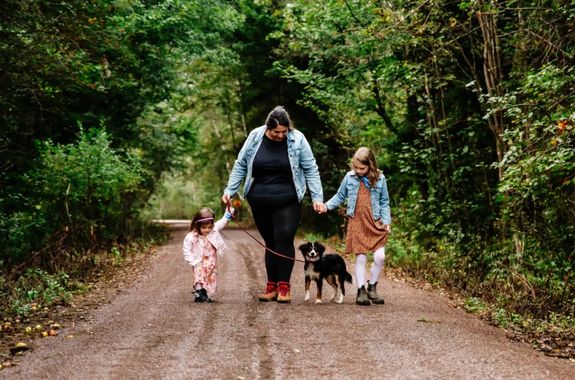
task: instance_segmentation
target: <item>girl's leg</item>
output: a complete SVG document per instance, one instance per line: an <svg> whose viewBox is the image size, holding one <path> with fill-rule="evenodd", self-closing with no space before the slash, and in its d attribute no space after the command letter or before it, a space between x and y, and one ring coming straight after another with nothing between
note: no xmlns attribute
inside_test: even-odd
<svg viewBox="0 0 575 380"><path fill-rule="evenodd" d="M370 280L368 284L367 294L369 299L375 304L384 304L385 302L383 298L377 293L377 289L378 279L382 269L384 265L385 257L385 249L386 248L382 247L377 249L374 253L374 259L373 263L371 267Z"/></svg>
<svg viewBox="0 0 575 380"><path fill-rule="evenodd" d="M355 269L357 285L358 288L356 300L356 304L366 306L371 305L371 301L368 297L366 287L366 267L367 259L366 254L358 253L357 255L356 253Z"/></svg>
<svg viewBox="0 0 575 380"><path fill-rule="evenodd" d="M377 284L379 276L383 268L385 259L385 246L377 249L374 253L374 260L371 266L370 273L370 284Z"/></svg>
<svg viewBox="0 0 575 380"><path fill-rule="evenodd" d="M361 253L357 253L356 256L355 266L356 284L358 289L362 288L361 287L366 285L366 270L367 258L365 254Z"/></svg>

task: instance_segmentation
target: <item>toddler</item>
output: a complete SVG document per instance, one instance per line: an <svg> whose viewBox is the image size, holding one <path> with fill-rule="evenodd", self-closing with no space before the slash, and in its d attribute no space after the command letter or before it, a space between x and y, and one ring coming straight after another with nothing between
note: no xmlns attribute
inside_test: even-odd
<svg viewBox="0 0 575 380"><path fill-rule="evenodd" d="M217 256L223 254L227 247L219 231L224 228L229 221L233 216L233 208L228 212L219 220L215 222L215 214L211 209L204 207L197 212L192 220L190 229L185 238L183 244L183 253L185 261L193 266L194 278L195 302L213 302L208 295L215 293L217 286Z"/></svg>

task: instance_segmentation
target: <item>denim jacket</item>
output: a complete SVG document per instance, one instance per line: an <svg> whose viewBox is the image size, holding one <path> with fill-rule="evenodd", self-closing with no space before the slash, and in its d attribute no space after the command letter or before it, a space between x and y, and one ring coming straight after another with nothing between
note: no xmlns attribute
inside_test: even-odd
<svg viewBox="0 0 575 380"><path fill-rule="evenodd" d="M336 194L330 199L326 203L328 210L333 210L341 204L347 199L347 216L353 217L355 210L359 188L361 181L354 171L349 171L345 176ZM370 189L371 207L374 220L382 220L383 224L391 224L390 207L389 197L387 187L386 180L383 174L381 174L375 186Z"/></svg>
<svg viewBox="0 0 575 380"><path fill-rule="evenodd" d="M319 171L310 146L304 135L299 130L288 130L287 141L288 156L291 168L294 183L299 202L302 201L306 191L306 181L309 188L313 202L323 202L323 191ZM231 172L227 186L223 193L232 196L237 193L243 180L245 179L243 191L244 196L248 193L253 182L252 171L254 158L262 142L266 129L265 125L251 131L238 155Z"/></svg>

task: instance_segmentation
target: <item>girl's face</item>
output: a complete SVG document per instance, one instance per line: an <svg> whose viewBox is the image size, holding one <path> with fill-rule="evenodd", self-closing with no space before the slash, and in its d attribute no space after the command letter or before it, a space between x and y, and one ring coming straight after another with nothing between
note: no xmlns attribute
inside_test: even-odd
<svg viewBox="0 0 575 380"><path fill-rule="evenodd" d="M355 172L358 176L363 176L367 175L369 170L369 166L363 164L357 161L354 161L352 165Z"/></svg>
<svg viewBox="0 0 575 380"><path fill-rule="evenodd" d="M213 229L214 228L214 224L212 223L204 223L206 224L202 224L199 229L199 234L203 236L205 236L210 233Z"/></svg>
<svg viewBox="0 0 575 380"><path fill-rule="evenodd" d="M288 128L282 125L279 125L275 128L266 130L266 136L270 139L274 141L279 142L283 141L287 136L288 132Z"/></svg>

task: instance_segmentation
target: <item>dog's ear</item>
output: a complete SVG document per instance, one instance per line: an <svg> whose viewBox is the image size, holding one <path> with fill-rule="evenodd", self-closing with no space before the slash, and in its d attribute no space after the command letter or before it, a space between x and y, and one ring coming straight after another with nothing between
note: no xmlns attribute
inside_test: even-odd
<svg viewBox="0 0 575 380"><path fill-rule="evenodd" d="M301 244L298 248L301 252L303 252L305 249L309 244L310 243L305 243Z"/></svg>
<svg viewBox="0 0 575 380"><path fill-rule="evenodd" d="M318 251L323 254L325 251L325 246L323 246L320 242L316 241L314 244L317 251Z"/></svg>

